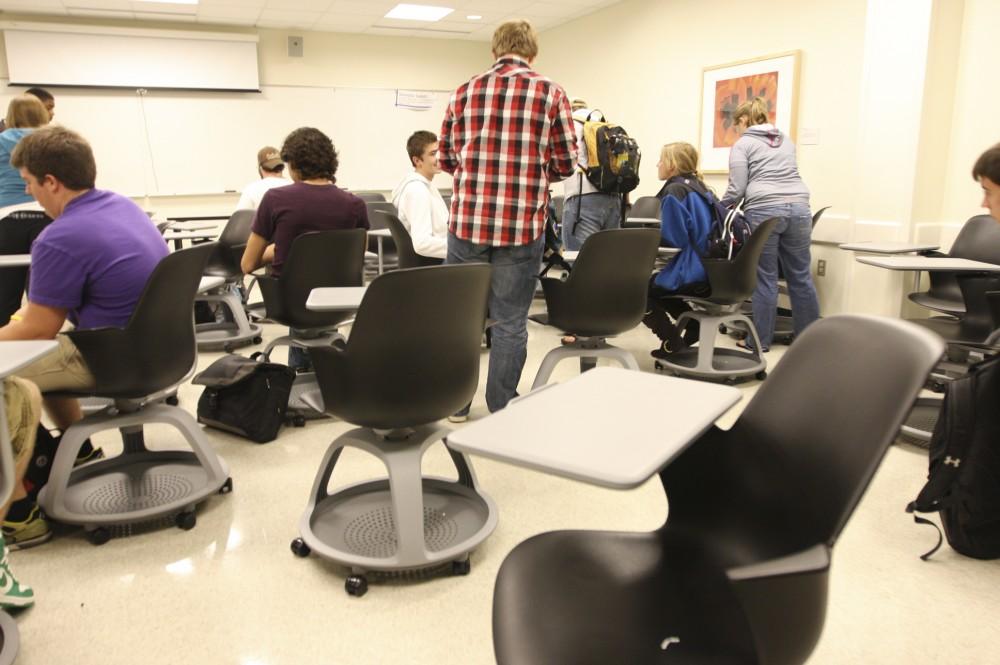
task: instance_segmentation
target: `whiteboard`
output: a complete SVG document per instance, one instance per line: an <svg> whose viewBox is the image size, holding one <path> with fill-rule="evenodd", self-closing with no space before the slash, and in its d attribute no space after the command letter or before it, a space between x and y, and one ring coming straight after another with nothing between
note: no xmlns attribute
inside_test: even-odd
<svg viewBox="0 0 1000 665"><path fill-rule="evenodd" d="M149 90L144 96L128 90L56 89L56 122L81 133L93 146L98 171L97 186L131 196L215 194L240 190L257 177L256 152L265 145L280 147L287 133L301 126L314 126L330 136L339 153L338 185L352 189L391 190L411 169L405 148L407 137L418 129L439 133L450 92L433 91L431 109L424 111L396 107L396 89L284 86L262 86L260 93ZM2 102L4 110L10 98L23 91L18 88L6 88Z"/></svg>

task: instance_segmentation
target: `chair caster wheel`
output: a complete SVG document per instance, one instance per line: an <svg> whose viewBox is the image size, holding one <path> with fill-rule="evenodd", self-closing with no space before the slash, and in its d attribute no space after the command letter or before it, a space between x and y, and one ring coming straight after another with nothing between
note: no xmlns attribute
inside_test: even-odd
<svg viewBox="0 0 1000 665"><path fill-rule="evenodd" d="M231 477L228 477L218 491L219 494L227 494L232 492L233 488L233 482Z"/></svg>
<svg viewBox="0 0 1000 665"><path fill-rule="evenodd" d="M471 562L468 558L463 561L452 561L452 575L460 576L468 575L471 570Z"/></svg>
<svg viewBox="0 0 1000 665"><path fill-rule="evenodd" d="M87 537L90 543L98 546L107 543L111 537L110 531L105 527L99 527L87 532Z"/></svg>
<svg viewBox="0 0 1000 665"><path fill-rule="evenodd" d="M296 538L290 543L291 550L295 556L302 558L308 557L311 552L311 548L306 544L302 538ZM347 593L351 593L349 588Z"/></svg>
<svg viewBox="0 0 1000 665"><path fill-rule="evenodd" d="M367 578L363 575L350 575L345 582L345 590L350 596L360 597L367 593L368 589L368 585Z"/></svg>
<svg viewBox="0 0 1000 665"><path fill-rule="evenodd" d="M263 340L261 336L257 336L252 339L252 343L256 345L261 344Z"/></svg>
<svg viewBox="0 0 1000 665"><path fill-rule="evenodd" d="M176 526L181 529L186 531L194 528L196 524L196 514L192 511L186 511L177 514L175 521Z"/></svg>
<svg viewBox="0 0 1000 665"><path fill-rule="evenodd" d="M234 349L233 345L230 343L228 343L223 346L223 351L226 353L232 353Z"/></svg>
<svg viewBox="0 0 1000 665"><path fill-rule="evenodd" d="M755 378L760 381L766 380L767 376L767 372L763 370L755 374Z"/></svg>
<svg viewBox="0 0 1000 665"><path fill-rule="evenodd" d="M305 426L305 418L300 415L296 416L293 416L291 420L292 425L297 428L301 428Z"/></svg>
<svg viewBox="0 0 1000 665"><path fill-rule="evenodd" d="M724 324L720 324L718 327L718 332L723 335L728 335L729 331L728 327Z"/></svg>
<svg viewBox="0 0 1000 665"><path fill-rule="evenodd" d="M664 368L663 364L659 361L655 361L654 364L654 369L662 371Z"/></svg>
<svg viewBox="0 0 1000 665"><path fill-rule="evenodd" d="M170 395L165 399L165 403L172 406L179 406L179 397L176 395Z"/></svg>

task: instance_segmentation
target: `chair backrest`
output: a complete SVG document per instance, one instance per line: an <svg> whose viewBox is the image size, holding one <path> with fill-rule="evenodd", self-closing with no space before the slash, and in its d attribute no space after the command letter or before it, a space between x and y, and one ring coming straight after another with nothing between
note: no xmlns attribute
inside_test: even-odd
<svg viewBox="0 0 1000 665"><path fill-rule="evenodd" d="M322 328L335 325L350 317L343 312L314 312L306 309L305 304L312 289L323 287L362 286L366 233L365 229L349 229L305 233L294 239L279 278L262 278L258 281L263 297L268 318L296 329Z"/></svg>
<svg viewBox="0 0 1000 665"><path fill-rule="evenodd" d="M555 196L551 199L553 206L555 221L560 224L562 223L564 206L565 202L565 197L560 195L561 196Z"/></svg>
<svg viewBox="0 0 1000 665"><path fill-rule="evenodd" d="M638 217L641 218L652 218L659 219L661 215L661 202L656 196L643 196L636 199L631 208L628 214L628 218Z"/></svg>
<svg viewBox="0 0 1000 665"><path fill-rule="evenodd" d="M794 530L782 535L790 551L824 543L832 546L860 499L934 365L941 356L945 345L933 333L900 320L856 315L828 317L811 325L796 341L757 392L728 435L730 445L746 446L747 457L757 461L745 470L744 484L758 492L757 510L765 520L768 507L781 503L779 512L798 514Z"/></svg>
<svg viewBox="0 0 1000 665"><path fill-rule="evenodd" d="M659 230L654 229L614 229L594 233L585 240L568 279L564 282L553 278L542 279L551 325L582 336L602 336L619 334L633 328L640 323L645 312L648 285L660 238Z"/></svg>
<svg viewBox="0 0 1000 665"><path fill-rule="evenodd" d="M730 304L741 303L750 297L756 287L757 271L760 256L767 240L778 220L773 218L763 222L753 231L736 258L730 261L723 259L702 259L708 278L711 289L711 295L707 300L721 304Z"/></svg>
<svg viewBox="0 0 1000 665"><path fill-rule="evenodd" d="M415 252L412 242L412 238L409 232L395 214L377 211L370 214L370 221L378 219L380 224L389 229L398 254L398 268L405 269L441 264L440 259L422 256Z"/></svg>
<svg viewBox="0 0 1000 665"><path fill-rule="evenodd" d="M977 215L967 221L955 239L948 253L950 257L961 258L995 264L1000 264L1000 224L989 215Z"/></svg>
<svg viewBox="0 0 1000 665"><path fill-rule="evenodd" d="M356 196L366 202L385 202L386 200L385 196L381 192L369 191L349 191L352 195Z"/></svg>
<svg viewBox="0 0 1000 665"><path fill-rule="evenodd" d="M395 215L399 214L394 204L384 201L370 201L366 202L366 206L370 224L372 229L385 228L384 220L375 213L389 213Z"/></svg>
<svg viewBox="0 0 1000 665"><path fill-rule="evenodd" d="M193 303L206 263L216 247L216 243L206 243L194 247L173 252L160 261L150 276L126 327L76 331L69 333L95 378L98 395L111 397L139 398L167 388L181 381L194 366L196 345L193 315Z"/></svg>
<svg viewBox="0 0 1000 665"><path fill-rule="evenodd" d="M821 208L814 213L812 219L812 226L814 229L816 225L821 218L825 211L829 209L832 206L827 206L822 208Z"/></svg>
<svg viewBox="0 0 1000 665"><path fill-rule="evenodd" d="M256 210L237 210L230 217L220 235L215 253L210 257L205 274L229 277L243 276L240 262L251 232L251 227L256 214Z"/></svg>
<svg viewBox="0 0 1000 665"><path fill-rule="evenodd" d="M490 265L472 263L395 271L379 276L369 286L356 317L348 343L344 349L329 347L309 349L328 412L353 424L381 429L403 428L433 422L455 412L471 400L478 383L480 349L490 283Z"/></svg>

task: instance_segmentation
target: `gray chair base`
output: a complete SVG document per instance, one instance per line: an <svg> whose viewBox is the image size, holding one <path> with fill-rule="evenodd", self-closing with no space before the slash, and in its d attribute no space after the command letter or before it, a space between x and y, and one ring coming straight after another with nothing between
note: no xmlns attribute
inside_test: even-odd
<svg viewBox="0 0 1000 665"><path fill-rule="evenodd" d="M323 410L321 394L315 372L302 372L297 374L294 380L288 406L288 417L295 426L303 426L305 420L319 419L329 417ZM330 346L338 342L344 343L347 339L334 329L309 337L303 337L298 330L292 335L281 336L268 344L262 355L264 361L269 361L271 352L279 345L293 346L302 348Z"/></svg>
<svg viewBox="0 0 1000 665"><path fill-rule="evenodd" d="M322 557L350 567L353 571L346 584L349 593L360 596L367 588L366 571L409 571L429 568L453 562L453 572L468 573L468 554L495 530L497 522L496 506L491 498L479 490L472 467L464 455L448 450L458 472L458 481L421 475L421 462L426 450L449 434L450 428L426 425L412 429L379 432L366 428L353 428L333 441L324 456L299 526L301 537L292 542L293 552L302 557L314 552ZM345 447L354 447L374 455L386 466L389 477L353 484L329 494L328 487L339 457Z"/></svg>
<svg viewBox="0 0 1000 665"><path fill-rule="evenodd" d="M550 350L543 359L532 385L532 390L546 384L549 380L554 369L558 363L567 358L578 356L581 360L581 370L588 369L596 364L598 358L609 358L618 362L626 369L639 370L638 364L630 352L607 343L606 338L590 338L578 337L573 343L564 345ZM587 359L591 361L588 367Z"/></svg>
<svg viewBox="0 0 1000 665"><path fill-rule="evenodd" d="M19 632L15 621L6 611L0 611L0 665L11 665L15 661L20 645Z"/></svg>
<svg viewBox="0 0 1000 665"><path fill-rule="evenodd" d="M178 526L187 530L195 525L194 511L195 505L217 492L226 493L232 486L227 465L212 449L204 433L191 415L182 409L164 404L152 404L125 414L109 409L86 417L66 430L59 445L49 480L39 495L39 503L48 516L58 521L87 527L93 542L105 542L109 536L107 530L98 531L98 527L138 523L174 515ZM125 446L122 454L74 468L75 459L85 440L95 433L113 428L121 429ZM192 450L153 451L146 449L143 439L143 424L162 423L172 426L183 435ZM135 403L119 402L118 409L127 408Z"/></svg>
<svg viewBox="0 0 1000 665"><path fill-rule="evenodd" d="M217 291L197 296L195 301L221 305L228 310L231 320L218 323L204 323L196 325L197 347L199 351L218 350L222 349L228 352L235 348L261 343L262 326L250 322L242 301L237 294L229 290L230 284L225 284Z"/></svg>
<svg viewBox="0 0 1000 665"><path fill-rule="evenodd" d="M760 379L766 378L767 363L760 353L761 343L751 319L738 311L739 305L717 311L694 311L682 313L677 322L678 329L683 330L689 320L698 321L700 326L699 346L670 354L669 359L656 360L655 367L673 372L679 375L710 379L733 379L749 376L755 376ZM738 327L746 330L753 341L754 351L742 351L715 347L720 326L731 328Z"/></svg>

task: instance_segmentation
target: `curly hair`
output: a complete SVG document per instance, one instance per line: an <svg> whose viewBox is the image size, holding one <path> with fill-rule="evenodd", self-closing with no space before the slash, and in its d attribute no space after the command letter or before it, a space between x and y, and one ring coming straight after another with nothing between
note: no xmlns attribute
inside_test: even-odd
<svg viewBox="0 0 1000 665"><path fill-rule="evenodd" d="M284 141L280 155L282 160L287 163L297 172L302 180L319 179L328 179L334 182L339 163L337 152L330 138L318 129L307 127L302 127L291 132Z"/></svg>

